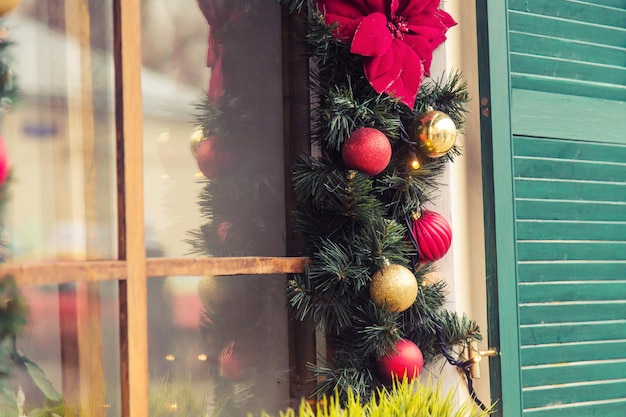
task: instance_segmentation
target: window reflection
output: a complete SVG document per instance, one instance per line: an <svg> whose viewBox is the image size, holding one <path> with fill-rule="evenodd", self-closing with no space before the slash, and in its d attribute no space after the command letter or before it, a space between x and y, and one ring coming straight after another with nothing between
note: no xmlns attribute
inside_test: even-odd
<svg viewBox="0 0 626 417"><path fill-rule="evenodd" d="M17 366L9 381L14 392L23 398L24 415L38 415L46 410L62 415L67 415L79 411L81 415L106 416L119 416L121 412L120 405L119 308L116 282L99 283L83 283L42 286L28 286L19 288L28 305L28 323L18 336L16 342L17 352L42 370L36 377L23 366ZM44 379L49 381L51 390L62 396L63 402L51 401L47 390L42 389L40 384Z"/></svg>
<svg viewBox="0 0 626 417"><path fill-rule="evenodd" d="M146 199L146 223L149 257L173 257L190 254L215 257L238 256L285 256L285 197L284 193L281 25L279 5L274 2L193 0L177 1L149 0L143 3L144 75L144 132ZM168 409L183 413L181 397L192 394L191 409L200 402L208 415L235 417L281 409L288 405L287 316L284 305L284 276L209 276L149 278L149 340L151 384L151 414ZM168 98L159 101L149 100L150 95ZM159 81L151 84L149 76Z"/></svg>
<svg viewBox="0 0 626 417"><path fill-rule="evenodd" d="M262 255L285 256L285 219L282 66L280 7L276 3L240 1L186 0L174 3L163 0L149 0L144 3L144 93L146 209L146 227L150 244L158 247L162 256L172 257L193 254L207 256L255 256Z"/></svg>
<svg viewBox="0 0 626 417"><path fill-rule="evenodd" d="M182 398L190 395L192 407L201 402L205 414L219 416L245 417L250 413L259 414L261 410L276 411L287 407L288 389L288 367L286 321L283 290L284 276L208 276L204 277L182 277L150 278L149 283L149 337L152 413L157 413L156 406L168 407L172 404L183 404Z"/></svg>
<svg viewBox="0 0 626 417"><path fill-rule="evenodd" d="M0 21L1 28L14 43L11 47L13 74L20 91L17 104L2 116L2 134L7 144L14 180L7 212L11 246L15 261L51 259L94 259L116 257L115 218L115 133L113 111L113 70L111 1L89 2L88 8L82 7L79 1L41 2L24 0L16 9Z"/></svg>

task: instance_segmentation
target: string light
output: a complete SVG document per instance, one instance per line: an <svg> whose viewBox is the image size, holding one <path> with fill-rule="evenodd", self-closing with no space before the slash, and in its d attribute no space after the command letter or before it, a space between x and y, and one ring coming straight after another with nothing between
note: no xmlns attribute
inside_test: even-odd
<svg viewBox="0 0 626 417"><path fill-rule="evenodd" d="M408 168L412 170L417 170L421 167L421 163L415 152L411 151L409 154L408 163Z"/></svg>

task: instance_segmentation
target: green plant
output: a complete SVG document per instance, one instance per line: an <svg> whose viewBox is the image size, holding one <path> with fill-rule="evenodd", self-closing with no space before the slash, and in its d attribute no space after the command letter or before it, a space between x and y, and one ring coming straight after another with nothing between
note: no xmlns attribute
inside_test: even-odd
<svg viewBox="0 0 626 417"><path fill-rule="evenodd" d="M200 417L204 415L202 401L198 400L190 377L171 379L168 377L164 377L157 380L150 386L149 407L150 417Z"/></svg>
<svg viewBox="0 0 626 417"><path fill-rule="evenodd" d="M324 397L314 405L303 400L297 411L292 408L280 413L279 417L481 417L492 414L492 409L482 410L470 399L459 403L455 398L456 390L451 390L446 393L442 392L441 384L433 385L429 383L425 385L416 380L409 382L405 378L402 382L396 381L389 389L381 388L369 401L363 402L350 388L347 392L347 398L345 402L341 400L337 389L332 397ZM261 417L271 417L268 413L263 413Z"/></svg>

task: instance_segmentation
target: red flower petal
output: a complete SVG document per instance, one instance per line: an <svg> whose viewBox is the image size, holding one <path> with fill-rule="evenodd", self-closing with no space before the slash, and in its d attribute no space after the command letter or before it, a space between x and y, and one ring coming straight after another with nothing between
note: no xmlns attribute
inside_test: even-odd
<svg viewBox="0 0 626 417"><path fill-rule="evenodd" d="M393 38L387 26L387 17L381 13L375 12L366 16L361 22L354 33L350 51L355 54L366 56L376 56L386 53L392 44Z"/></svg>
<svg viewBox="0 0 626 417"><path fill-rule="evenodd" d="M387 52L383 55L364 60L364 68L366 77L374 89L380 93L384 92L398 99L403 103L412 108L414 104L416 96L422 81L423 70L420 58L407 44L400 40L394 39L393 43Z"/></svg>
<svg viewBox="0 0 626 417"><path fill-rule="evenodd" d="M318 0L318 9L323 13L326 24L330 26L338 25L334 32L334 36L346 43L351 42L353 36L359 24L366 14L361 8L351 2L345 2L329 0Z"/></svg>
<svg viewBox="0 0 626 417"><path fill-rule="evenodd" d="M451 27L455 26L457 23L452 17L451 15L444 11L440 9L436 10L438 11L435 11L435 15L440 19L441 23L445 26L446 30Z"/></svg>
<svg viewBox="0 0 626 417"><path fill-rule="evenodd" d="M413 105L424 74L429 74L433 51L446 39L445 35L448 28L456 24L449 14L439 9L440 0L318 0L318 7L324 14L325 22L330 25L337 25L334 35L344 42L351 44L351 52L366 57L363 64L366 77L376 92L390 94L409 106Z"/></svg>

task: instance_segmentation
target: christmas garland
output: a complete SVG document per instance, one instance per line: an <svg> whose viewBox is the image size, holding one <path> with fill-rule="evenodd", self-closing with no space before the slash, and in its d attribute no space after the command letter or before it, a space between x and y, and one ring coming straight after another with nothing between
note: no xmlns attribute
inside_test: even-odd
<svg viewBox="0 0 626 417"><path fill-rule="evenodd" d="M464 123L468 97L465 83L458 72L436 81L429 77L433 50L444 41L447 30L455 24L451 16L439 8L439 0L277 0L290 13L297 14L307 33L302 41L309 59L312 104L310 137L320 156L301 156L292 168L292 183L296 206L293 214L297 231L303 236L302 254L311 258L304 272L288 277L286 299L295 319L310 320L327 336L328 355L311 367L317 379L316 395L337 392L343 398L351 391L365 400L395 378L418 376L425 364L443 358L467 374L469 365L454 351L482 338L475 321L445 309L445 283L433 278L437 262L451 246L452 230L446 219L432 209L441 175L461 152L455 140ZM200 197L201 211L208 221L190 234L189 242L196 254L219 256L246 254L250 248L264 248L275 235L263 227L265 216L271 217L277 208L271 199L273 179L267 179L261 158L242 165L234 164L227 138L236 137L242 124L263 121L261 106L250 106L244 97L263 96L263 84L229 84L224 59L229 50L223 46L230 36L253 43L237 30L263 17L260 1L197 0L211 28L207 64L213 71L206 97L199 105L198 134L192 137L192 148L200 169L209 180ZM205 303L204 331L211 334L216 355L235 354L241 346L231 336L234 328L221 320L215 308L215 282L204 282L201 298ZM236 201L264 194L260 205L240 204L234 209L218 197L226 194ZM266 145L259 140L245 142L252 153ZM250 391L264 383L260 373L257 385L250 376L246 380ZM255 232L245 248L236 236ZM263 314L256 317L262 326Z"/></svg>
<svg viewBox="0 0 626 417"><path fill-rule="evenodd" d="M321 149L321 157L300 159L294 168L293 181L298 206L295 214L298 229L307 239L305 253L312 257L305 273L294 275L288 284L287 297L295 316L302 320L310 318L327 335L330 353L325 365L313 367L320 381L317 394L353 390L366 399L380 386L389 384L393 377L418 376L425 362L432 362L442 356L464 369L468 366L454 357L453 348L481 338L476 323L445 309L445 283L428 279L436 261L444 256L451 244L451 227L440 214L426 208L435 196L439 176L460 152L455 143L457 130L462 128L468 99L465 85L458 73L438 82L424 79L429 73L433 50L444 41L447 29L455 24L452 18L439 8L439 0L413 0L380 2L324 0L308 3L309 11L307 45L313 68L313 96L317 99L312 112L312 139ZM285 5L297 8L295 2L283 1Z"/></svg>

